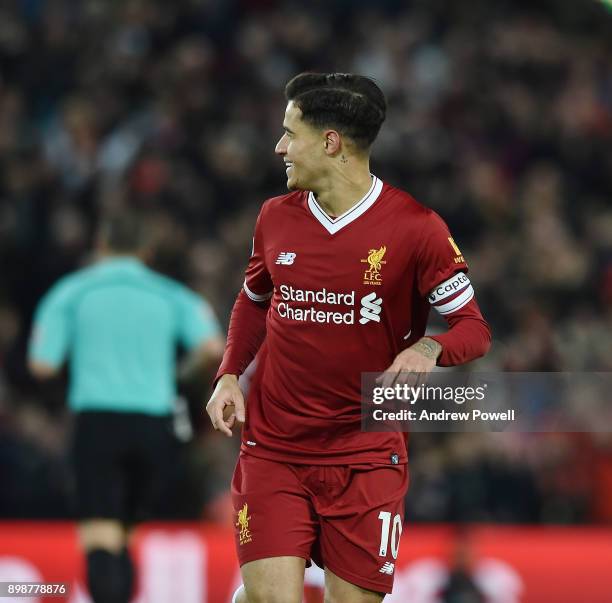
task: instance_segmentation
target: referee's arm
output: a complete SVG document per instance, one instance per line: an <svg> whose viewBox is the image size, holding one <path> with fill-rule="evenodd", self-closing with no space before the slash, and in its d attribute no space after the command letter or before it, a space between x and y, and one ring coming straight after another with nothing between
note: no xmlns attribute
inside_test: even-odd
<svg viewBox="0 0 612 603"><path fill-rule="evenodd" d="M207 339L195 348L190 351L180 364L178 371L178 376L181 381L187 381L199 376L205 375L217 368L222 359L225 346L225 338L220 335L216 335Z"/></svg>
<svg viewBox="0 0 612 603"><path fill-rule="evenodd" d="M69 318L67 310L67 300L66 287L61 284L54 287L42 298L34 314L33 327L28 346L28 367L32 375L38 379L48 379L58 375L61 371L66 358L70 342L69 331Z"/></svg>
<svg viewBox="0 0 612 603"><path fill-rule="evenodd" d="M225 346L225 338L218 320L209 303L201 297L193 292L183 288L178 298L180 311L179 330L179 340L188 352L186 356L179 366L178 376L181 381L203 376L217 368L221 361Z"/></svg>
<svg viewBox="0 0 612 603"><path fill-rule="evenodd" d="M36 360L30 359L28 363L28 367L30 372L36 379L43 380L49 379L54 377L58 375L61 371L61 366L54 366Z"/></svg>

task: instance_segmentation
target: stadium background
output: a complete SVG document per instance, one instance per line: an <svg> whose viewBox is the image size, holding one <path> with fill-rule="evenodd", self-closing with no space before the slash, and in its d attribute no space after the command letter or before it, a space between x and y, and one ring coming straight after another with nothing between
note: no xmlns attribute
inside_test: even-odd
<svg viewBox="0 0 612 603"><path fill-rule="evenodd" d="M51 387L34 384L25 367L25 348L35 302L57 278L89 261L96 225L107 212L131 206L147 211L157 244L152 266L189 284L208 298L225 324L241 281L257 211L264 198L284 192L284 167L272 150L281 132L284 82L301 70L354 71L375 77L388 96L389 115L374 149L373 172L442 213L468 260L481 306L495 333L493 351L477 366L485 370L558 371L611 371L612 367L612 16L598 1L461 1L338 0L297 3L262 0L155 2L5 0L0 6L0 517L0 561L13 553L33 525L22 520L56 520L35 530L40 543L72 529L72 486L66 457L70 420L64 405L65 378ZM578 538L612 536L612 436L603 434L420 435L413 440L406 540L413 524L450 531L445 555L451 564L478 552L470 530L451 531L475 522L506 525L503 539L534 530L550 535L550 524L580 526L580 532L556 532L554 551ZM182 448L173 491L159 518L191 521L189 529L225 534L232 519L226 491L238 444L212 433L200 410L206 395L205 382L183 384L196 426L195 438ZM585 597L567 603L599 603L599 599ZM516 598L541 603L550 602L545 592L540 598Z"/></svg>

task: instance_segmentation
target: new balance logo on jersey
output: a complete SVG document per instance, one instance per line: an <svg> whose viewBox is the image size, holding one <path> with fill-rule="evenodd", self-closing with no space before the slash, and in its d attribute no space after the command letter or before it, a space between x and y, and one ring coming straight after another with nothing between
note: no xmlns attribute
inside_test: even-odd
<svg viewBox="0 0 612 603"><path fill-rule="evenodd" d="M387 562L380 568L379 572L384 574L391 575L394 573L394 563L388 562Z"/></svg>
<svg viewBox="0 0 612 603"><path fill-rule="evenodd" d="M288 266L293 264L297 254L293 252L281 252L278 257L275 263L278 265L286 265Z"/></svg>
<svg viewBox="0 0 612 603"><path fill-rule="evenodd" d="M365 324L371 321L380 322L380 317L382 301L382 298L377 298L375 291L361 298L360 320L360 324Z"/></svg>

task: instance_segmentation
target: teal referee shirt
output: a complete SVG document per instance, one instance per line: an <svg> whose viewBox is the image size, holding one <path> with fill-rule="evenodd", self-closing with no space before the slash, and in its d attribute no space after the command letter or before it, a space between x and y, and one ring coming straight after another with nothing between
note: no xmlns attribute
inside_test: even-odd
<svg viewBox="0 0 612 603"><path fill-rule="evenodd" d="M29 359L58 368L67 359L70 364L69 406L75 411L93 410L102 411L137 412L153 415L171 414L176 395L175 380L175 358L177 344L192 349L221 333L219 325L208 303L186 287L149 269L137 259L130 256L116 256L62 278L43 298L35 312L34 327L29 349Z"/></svg>

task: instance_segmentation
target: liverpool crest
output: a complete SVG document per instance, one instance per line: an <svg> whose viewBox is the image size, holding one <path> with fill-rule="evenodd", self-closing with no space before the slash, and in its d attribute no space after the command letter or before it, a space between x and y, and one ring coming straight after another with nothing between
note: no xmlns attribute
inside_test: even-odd
<svg viewBox="0 0 612 603"><path fill-rule="evenodd" d="M369 268L364 271L363 280L363 284L368 285L380 286L382 283L382 277L381 272L382 266L387 263L383 258L387 250L386 246L382 245L379 249L369 249L367 258L361 259L361 263L367 263Z"/></svg>
<svg viewBox="0 0 612 603"><path fill-rule="evenodd" d="M239 542L241 546L248 543L252 541L252 537L251 532L249 528L249 522L251 518L248 514L248 505L249 504L245 503L241 510L238 511L238 520L235 525L239 528Z"/></svg>

